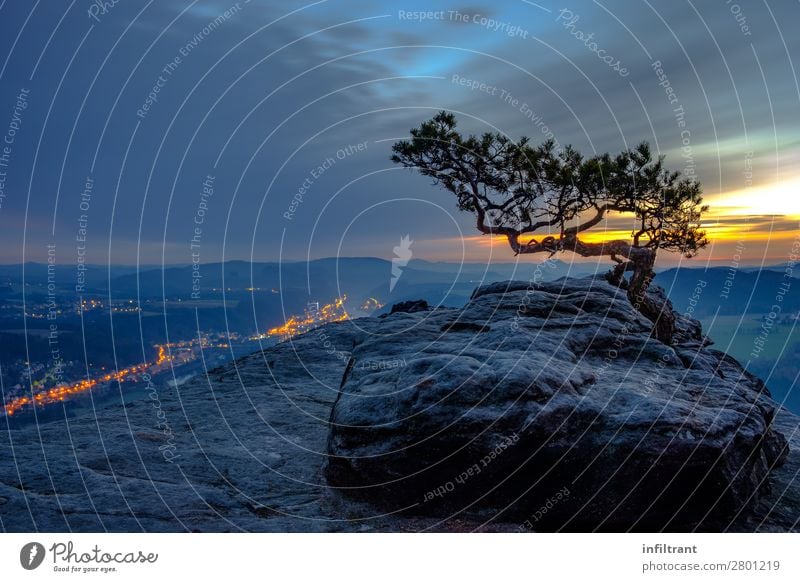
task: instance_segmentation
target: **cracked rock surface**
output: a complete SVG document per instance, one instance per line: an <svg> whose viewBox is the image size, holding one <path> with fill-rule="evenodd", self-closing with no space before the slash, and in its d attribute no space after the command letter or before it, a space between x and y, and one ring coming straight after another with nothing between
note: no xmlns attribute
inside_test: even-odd
<svg viewBox="0 0 800 582"><path fill-rule="evenodd" d="M477 289L464 309L397 314L354 348L352 366L333 411L327 471L330 482L383 509L444 516L470 511L500 521L525 521L535 515L535 529L587 531L720 530L730 528L769 501L771 471L783 465L790 449L784 435L795 420L786 419L784 432L774 429L778 407L762 382L729 356L708 347L697 321L676 314L678 331L670 346L651 337L652 324L633 308L622 291L597 278L565 280L533 286L525 282L496 283ZM360 362L387 362L401 358L403 367L360 366ZM569 491L556 503L551 500L560 491Z"/></svg>

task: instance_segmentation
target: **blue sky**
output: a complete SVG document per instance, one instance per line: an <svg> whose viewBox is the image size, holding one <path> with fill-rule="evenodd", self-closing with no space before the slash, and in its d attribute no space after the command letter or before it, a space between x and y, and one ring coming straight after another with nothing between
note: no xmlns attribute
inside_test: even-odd
<svg viewBox="0 0 800 582"><path fill-rule="evenodd" d="M495 131L542 141L547 133L588 153L620 150L648 139L676 170L695 171L713 208L709 224L718 241L702 260L729 261L735 240L746 239L748 259L785 260L800 218L800 166L800 88L796 74L799 41L791 24L800 21L798 2L529 2L520 0L492 3L331 1L311 3L251 1L150 2L122 0L101 10L90 0L34 2L7 0L0 9L1 76L0 134L15 126L0 199L0 261L43 260L51 243L61 264L76 262L82 249L75 236L84 222L86 260L98 263L189 263L196 252L203 263L222 259L291 260L341 255L390 257L401 236L410 234L418 258L512 260L506 247L476 238L470 217L456 211L454 201L424 178L390 164L390 144L440 109L456 111L465 132ZM94 184L89 201L81 198L88 177ZM213 193L202 192L207 176L213 176ZM624 221L607 225L624 231ZM24 109L17 97L27 90ZM413 13L429 12L422 21Z"/></svg>

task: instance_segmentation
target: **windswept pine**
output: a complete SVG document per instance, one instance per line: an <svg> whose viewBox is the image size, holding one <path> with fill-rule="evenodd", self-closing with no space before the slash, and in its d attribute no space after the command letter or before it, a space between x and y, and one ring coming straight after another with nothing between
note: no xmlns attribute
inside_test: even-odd
<svg viewBox="0 0 800 582"><path fill-rule="evenodd" d="M613 156L607 154L586 158L570 146L560 149L552 139L534 147L526 136L514 142L502 133L463 136L456 130L457 122L454 114L443 111L411 131L411 139L394 143L392 160L432 178L434 183L455 195L459 210L475 213L477 230L486 235L505 237L514 254L573 252L582 257L608 256L616 264L607 275L609 282L626 289L632 304L654 323L654 334L663 341L670 343L676 325L670 311L652 300L646 291L655 274L654 266L658 250L680 253L690 259L709 242L700 224L702 213L709 209L703 203L701 184L665 167L663 155L655 158L647 142ZM611 212L631 216L633 226L630 238L589 242L581 238L582 233L599 226Z"/></svg>

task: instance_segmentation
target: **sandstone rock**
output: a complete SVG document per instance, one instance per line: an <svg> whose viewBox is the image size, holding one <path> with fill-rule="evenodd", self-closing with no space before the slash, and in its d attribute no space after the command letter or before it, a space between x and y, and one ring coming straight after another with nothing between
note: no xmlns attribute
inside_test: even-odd
<svg viewBox="0 0 800 582"><path fill-rule="evenodd" d="M390 314L397 313L414 313L422 311L426 311L430 309L429 304L424 300L412 300L395 304L391 306Z"/></svg>
<svg viewBox="0 0 800 582"><path fill-rule="evenodd" d="M330 483L389 512L403 509L412 514L446 516L469 511L495 520L527 522L536 530L718 530L752 509L769 490L769 471L783 463L788 451L785 438L772 428L777 408L764 384L723 353L707 348L698 322L676 314L678 332L672 346L650 337L652 323L633 309L623 292L599 278L569 279L534 286L525 282L497 283L477 289L464 309L423 312L385 319L352 349L353 362L332 412L326 473ZM378 370L358 368L358 361L400 357L408 364L400 369ZM554 504L551 497L565 489L570 493Z"/></svg>

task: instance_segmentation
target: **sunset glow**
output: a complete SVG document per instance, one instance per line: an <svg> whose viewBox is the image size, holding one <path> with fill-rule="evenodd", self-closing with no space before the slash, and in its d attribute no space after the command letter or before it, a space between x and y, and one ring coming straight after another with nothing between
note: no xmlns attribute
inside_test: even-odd
<svg viewBox="0 0 800 582"><path fill-rule="evenodd" d="M769 244L768 259L784 259L800 230L800 179L792 179L770 185L757 186L709 198L710 209L704 214L702 226L714 246L723 246L730 243L745 242L761 243L761 247L752 258L761 259L763 254L763 244ZM580 239L588 243L632 238L633 217L617 214L608 216L604 224L581 234ZM490 249L494 256L500 261L508 248L507 238L500 236L470 235L465 237L447 240L454 247L462 243L467 248ZM521 238L523 243L533 239L539 240L545 236L558 234L545 232Z"/></svg>
<svg viewBox="0 0 800 582"><path fill-rule="evenodd" d="M712 211L736 216L749 215L776 215L800 217L800 178L794 178L769 184L754 186L746 189L734 191L715 197L709 197Z"/></svg>

